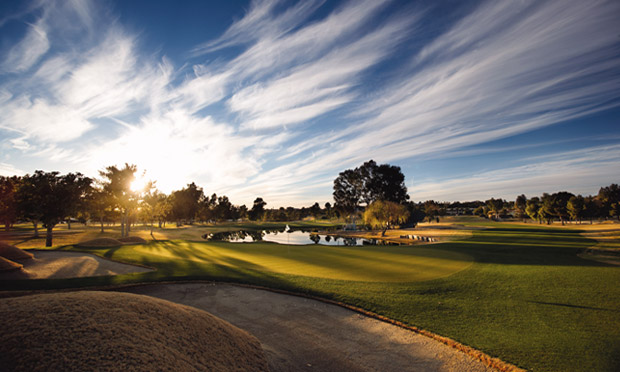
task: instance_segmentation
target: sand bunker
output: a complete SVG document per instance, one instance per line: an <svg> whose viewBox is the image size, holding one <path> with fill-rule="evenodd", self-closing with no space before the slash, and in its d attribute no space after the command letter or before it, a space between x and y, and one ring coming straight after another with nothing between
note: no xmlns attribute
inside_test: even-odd
<svg viewBox="0 0 620 372"><path fill-rule="evenodd" d="M20 261L24 269L7 272L0 272L0 280L29 279L56 279L124 274L151 271L152 269L112 261L90 254L79 252L55 251L34 251L35 259Z"/></svg>
<svg viewBox="0 0 620 372"><path fill-rule="evenodd" d="M32 254L23 250L12 245L7 244L3 242L0 242L0 257L3 257L9 260L16 261L31 259L34 258Z"/></svg>
<svg viewBox="0 0 620 372"><path fill-rule="evenodd" d="M22 269L23 265L20 264L12 261L4 257L0 256L0 279L4 274L5 276L7 272L11 274L16 271Z"/></svg>
<svg viewBox="0 0 620 372"><path fill-rule="evenodd" d="M471 372L489 372L493 369L467 355L437 341L391 324L367 317L341 307L309 299L256 289L221 284L187 283L183 284L154 284L122 289L123 291L152 296L202 309L250 332L260 340L266 355L271 372L322 371L342 371L359 372L376 371L389 372L410 371L431 372L448 371Z"/></svg>
<svg viewBox="0 0 620 372"><path fill-rule="evenodd" d="M21 371L47 370L54 371L82 371L105 370L140 371L268 371L267 363L258 340L246 332L202 310L149 297L131 294L107 292L74 292L70 293L43 294L0 300L0 364L2 370Z"/></svg>

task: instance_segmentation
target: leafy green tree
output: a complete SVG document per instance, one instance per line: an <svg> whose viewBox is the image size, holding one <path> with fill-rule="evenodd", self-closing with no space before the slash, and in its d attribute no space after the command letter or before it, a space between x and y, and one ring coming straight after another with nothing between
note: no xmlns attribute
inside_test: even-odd
<svg viewBox="0 0 620 372"><path fill-rule="evenodd" d="M499 220L500 215L505 203L504 200L491 198L492 199L487 200L485 203L488 208L488 217L496 220Z"/></svg>
<svg viewBox="0 0 620 372"><path fill-rule="evenodd" d="M83 189L85 185L90 185L90 179L79 173L69 173L64 176L60 176L58 172L45 172L37 170L34 174L23 176L24 192L19 193L18 202L22 207L26 206L31 209L25 213L35 217L46 229L46 247L51 247L53 240L53 228L73 212L80 201L79 195L82 195L77 190ZM32 203L20 198L30 198L35 197L36 203ZM36 191L35 195L31 194L32 190Z"/></svg>
<svg viewBox="0 0 620 372"><path fill-rule="evenodd" d="M100 176L104 178L103 185L103 190L108 196L108 200L112 209L117 209L121 215L121 237L128 236L130 231L129 216L136 208L138 203L137 195L131 189L131 185L135 178L135 173L138 168L134 165L130 165L126 163L122 169L115 166L110 166L99 172Z"/></svg>
<svg viewBox="0 0 620 372"><path fill-rule="evenodd" d="M20 183L20 178L15 176L11 177L0 176L0 223L5 224L5 230L9 231L10 229L17 220L18 216L17 195L17 190Z"/></svg>
<svg viewBox="0 0 620 372"><path fill-rule="evenodd" d="M576 196L573 196L568 200L567 205L567 210L569 215L572 220L577 221L581 224L581 222L585 215L585 202L584 198L580 195Z"/></svg>
<svg viewBox="0 0 620 372"><path fill-rule="evenodd" d="M540 224L542 220L540 217L541 203L539 198L538 197L534 197L526 201L526 207L525 211L528 216L533 220L538 221Z"/></svg>
<svg viewBox="0 0 620 372"><path fill-rule="evenodd" d="M254 201L252 207L248 213L249 219L254 221L261 220L263 219L265 212L265 207L267 204L261 197L257 197Z"/></svg>
<svg viewBox="0 0 620 372"><path fill-rule="evenodd" d="M516 218L523 219L525 223L525 217L527 216L526 211L527 200L526 195L522 194L518 196L517 197L514 204L515 216Z"/></svg>
<svg viewBox="0 0 620 372"><path fill-rule="evenodd" d="M319 202L315 202L309 209L310 212L313 217L314 218L316 219L321 212L321 209L319 204L317 203Z"/></svg>
<svg viewBox="0 0 620 372"><path fill-rule="evenodd" d="M105 218L111 214L111 206L113 203L109 200L110 196L101 188L92 188L86 197L87 204L87 208L90 216L98 220L100 224L100 232L104 234L104 224Z"/></svg>
<svg viewBox="0 0 620 372"><path fill-rule="evenodd" d="M370 160L359 167L341 172L338 177L334 180L333 193L334 200L337 208L348 214L352 213L362 204L370 205L374 201L379 200L390 201L402 204L406 203L409 198L405 184L405 178L401 171L400 167L386 164L378 165L374 160Z"/></svg>
<svg viewBox="0 0 620 372"><path fill-rule="evenodd" d="M429 224L430 223L439 216L440 210L438 203L432 200L429 200L424 203L424 212L425 216L428 220Z"/></svg>
<svg viewBox="0 0 620 372"><path fill-rule="evenodd" d="M615 217L620 221L620 186L617 184L612 184L609 186L600 188L598 195L598 198L602 203L603 210L607 213L607 216Z"/></svg>
<svg viewBox="0 0 620 372"><path fill-rule="evenodd" d="M601 208L600 203L597 197L589 196L584 199L584 218L589 219L591 224L593 223L593 219L599 217Z"/></svg>
<svg viewBox="0 0 620 372"><path fill-rule="evenodd" d="M204 198L203 190L192 182L193 183L187 185L184 189L175 191L171 194L172 214L176 220L178 226L182 225L184 221L188 222L192 224L198 212L201 202Z"/></svg>
<svg viewBox="0 0 620 372"><path fill-rule="evenodd" d="M487 215L483 206L479 206L475 208L472 213L477 216L482 217L487 217Z"/></svg>
<svg viewBox="0 0 620 372"><path fill-rule="evenodd" d="M360 173L357 169L352 170L351 169L341 172L334 182L333 190L334 188L333 196L336 207L345 214L351 214L357 209L361 202L364 189L364 182Z"/></svg>
<svg viewBox="0 0 620 372"><path fill-rule="evenodd" d="M548 225L552 223L555 211L555 200L553 196L547 193L543 193L541 200L541 207L538 212L540 220L545 220Z"/></svg>
<svg viewBox="0 0 620 372"><path fill-rule="evenodd" d="M327 202L324 205L326 212L328 220L329 219L331 219L332 215L332 207L331 203Z"/></svg>
<svg viewBox="0 0 620 372"><path fill-rule="evenodd" d="M405 222L409 216L409 212L406 206L390 201L377 200L369 205L366 209L363 216L365 223L373 227L380 228L382 229L382 236L384 236L387 229L396 224Z"/></svg>

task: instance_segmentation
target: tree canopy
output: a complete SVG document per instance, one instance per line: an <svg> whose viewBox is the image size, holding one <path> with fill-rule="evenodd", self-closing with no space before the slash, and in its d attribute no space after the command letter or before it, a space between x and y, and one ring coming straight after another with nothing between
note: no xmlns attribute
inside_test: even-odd
<svg viewBox="0 0 620 372"><path fill-rule="evenodd" d="M399 167L386 164L377 165L374 160L370 160L359 167L342 171L334 181L333 190L333 195L335 203L335 207L350 213L362 204L369 205L375 201L380 200L393 202L399 204L405 203L409 198L405 184L405 178Z"/></svg>
<svg viewBox="0 0 620 372"><path fill-rule="evenodd" d="M380 200L376 200L367 207L364 213L364 222L370 226L383 229L382 235L385 235L385 231L394 225L405 222L409 216L409 212L406 206L389 201Z"/></svg>

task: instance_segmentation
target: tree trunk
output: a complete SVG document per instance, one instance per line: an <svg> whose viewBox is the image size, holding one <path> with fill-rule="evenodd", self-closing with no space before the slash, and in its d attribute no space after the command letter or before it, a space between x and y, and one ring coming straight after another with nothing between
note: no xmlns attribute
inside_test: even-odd
<svg viewBox="0 0 620 372"><path fill-rule="evenodd" d="M39 238L38 225L38 221L32 221L34 228L34 238Z"/></svg>
<svg viewBox="0 0 620 372"><path fill-rule="evenodd" d="M52 245L52 234L53 226L49 225L48 225L46 229L46 241L45 246L47 247L51 247Z"/></svg>
<svg viewBox="0 0 620 372"><path fill-rule="evenodd" d="M102 215L100 218L101 233L104 233L104 219Z"/></svg>

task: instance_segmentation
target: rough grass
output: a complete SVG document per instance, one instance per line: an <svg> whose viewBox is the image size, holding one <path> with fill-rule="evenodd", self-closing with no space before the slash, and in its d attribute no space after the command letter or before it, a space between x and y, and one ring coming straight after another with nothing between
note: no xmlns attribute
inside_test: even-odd
<svg viewBox="0 0 620 372"><path fill-rule="evenodd" d="M70 293L34 295L0 300L0 369L14 371L89 371L100 370L147 371L197 371L268 371L268 366L259 342L251 335L204 311L154 298L124 293L92 292L74 292Z"/></svg>
<svg viewBox="0 0 620 372"><path fill-rule="evenodd" d="M578 228L517 223L498 223L486 220L460 218L458 224L472 228L471 238L424 246L425 249L468 257L468 267L451 275L431 280L405 282L389 281L358 281L324 278L308 275L330 267L329 259L318 263L300 262L300 256L287 260L288 249L305 249L311 254L312 247L279 246L268 253L262 251L264 243L242 245L230 243L209 244L202 242L174 241L151 243L147 245L106 249L93 249L88 251L115 259L157 267L155 272L112 277L23 283L11 282L0 283L5 288L43 288L167 280L206 279L255 284L310 294L344 302L451 338L526 369L537 371L620 371L620 267L580 258L579 253L598 243L581 235L584 231ZM365 252L363 248L351 248L349 257L337 257L336 262L345 262L340 271L348 271ZM292 268L288 272L268 270L256 260L269 261L274 257ZM373 276L374 265L367 264L367 276ZM422 247L390 247L414 251ZM374 254L368 254L365 259L370 261ZM390 248L376 247L377 252ZM216 255L210 262L209 254Z"/></svg>
<svg viewBox="0 0 620 372"><path fill-rule="evenodd" d="M34 256L30 253L22 250L14 246L1 242L0 243L0 257L3 257L9 260L25 260L32 259Z"/></svg>

